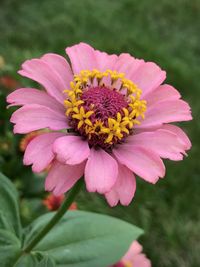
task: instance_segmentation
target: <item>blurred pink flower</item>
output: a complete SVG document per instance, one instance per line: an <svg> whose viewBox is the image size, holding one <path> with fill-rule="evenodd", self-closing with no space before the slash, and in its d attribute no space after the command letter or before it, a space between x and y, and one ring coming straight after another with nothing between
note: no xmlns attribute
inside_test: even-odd
<svg viewBox="0 0 200 267"><path fill-rule="evenodd" d="M142 253L142 246L136 241L134 241L131 245L128 251L125 255L121 260L121 261L109 267L151 267L151 263L149 259L145 257L147 256L146 255Z"/></svg>
<svg viewBox="0 0 200 267"><path fill-rule="evenodd" d="M14 112L10 121L15 124L14 133L26 134L32 131L48 128L48 132L34 138L27 146L24 157L24 165L32 165L33 172L41 172L52 162L50 170L46 179L45 187L47 191L52 191L56 196L68 191L83 174L88 192L97 192L104 195L111 206L115 206L119 201L123 205L128 205L134 196L136 188L135 174L150 183L154 184L165 175L165 167L161 158L175 160L182 160L187 150L191 149L191 144L185 133L178 127L168 123L182 121L187 121L192 119L189 105L181 99L179 92L171 86L166 84L161 85L166 77L166 73L154 63L134 58L128 54L112 55L95 50L84 42L65 49L72 65L67 62L65 58L56 54L46 54L38 59L26 60L18 74L36 81L44 87L45 91L32 88L21 88L10 94L7 99L11 106L18 105L23 107Z"/></svg>
<svg viewBox="0 0 200 267"><path fill-rule="evenodd" d="M19 146L20 151L25 152L26 149L28 145L35 137L40 135L46 132L43 130L39 130L41 131L34 131L27 134L21 139Z"/></svg>
<svg viewBox="0 0 200 267"><path fill-rule="evenodd" d="M46 206L47 209L51 211L55 211L58 210L64 200L65 197L64 194L57 196L56 196L51 193L43 200L43 205ZM77 210L77 206L76 202L73 202L69 208L69 210Z"/></svg>
<svg viewBox="0 0 200 267"><path fill-rule="evenodd" d="M18 81L16 81L13 77L6 75L1 77L0 78L0 85L1 85L7 89L12 90L16 89L19 85Z"/></svg>

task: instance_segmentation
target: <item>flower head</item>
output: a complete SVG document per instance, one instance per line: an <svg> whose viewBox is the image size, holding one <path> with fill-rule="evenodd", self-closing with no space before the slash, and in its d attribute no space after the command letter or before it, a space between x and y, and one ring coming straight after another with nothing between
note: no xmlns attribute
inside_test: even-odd
<svg viewBox="0 0 200 267"><path fill-rule="evenodd" d="M83 174L88 192L98 192L105 195L110 205L114 206L119 202L124 205L129 205L134 195L136 187L135 174L147 181L154 184L165 175L165 169L162 159L181 160L191 146L189 139L181 129L170 123L192 119L189 105L183 100L177 90L166 84L162 84L166 77L165 71L161 70L155 63L133 58L130 54L110 55L99 51L84 43L80 43L66 49L71 65L62 57L56 54L46 54L38 59L26 60L18 74L34 80L44 87L45 91L32 88L22 88L15 91L8 96L7 101L12 105L18 105L23 106L11 116L11 122L15 124L13 132L24 134L37 130L46 129L46 132L34 138L27 146L24 156L24 165L32 165L33 172L42 172L51 162L51 167L46 180L45 187L47 191L52 191L56 195L60 195L69 190Z"/></svg>
<svg viewBox="0 0 200 267"><path fill-rule="evenodd" d="M131 245L128 251L122 259L117 263L111 266L112 267L151 267L151 263L149 259L145 257L147 256L146 255L142 253L142 246L136 241L134 241Z"/></svg>

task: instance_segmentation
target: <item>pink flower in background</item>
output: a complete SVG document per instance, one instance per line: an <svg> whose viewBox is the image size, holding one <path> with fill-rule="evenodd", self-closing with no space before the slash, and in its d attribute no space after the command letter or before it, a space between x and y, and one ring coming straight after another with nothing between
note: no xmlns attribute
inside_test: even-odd
<svg viewBox="0 0 200 267"><path fill-rule="evenodd" d="M25 151L29 143L36 137L46 132L43 130L40 131L34 131L29 133L22 138L20 142L19 147L20 151L23 152Z"/></svg>
<svg viewBox="0 0 200 267"><path fill-rule="evenodd" d="M142 246L136 241L134 241L131 245L128 251L125 255L121 260L121 261L109 267L151 267L151 263L149 259L145 257L147 256L146 255L142 253Z"/></svg>
<svg viewBox="0 0 200 267"><path fill-rule="evenodd" d="M119 202L123 205L128 205L134 196L136 188L135 174L148 182L154 184L165 175L165 167L161 158L178 161L183 159L183 155L190 149L191 144L185 133L178 127L169 123L183 121L187 121L192 119L189 105L181 99L179 92L171 86L163 83L167 74L154 63L134 58L128 54L112 55L95 50L84 42L65 49L70 60L70 65L65 58L56 54L46 54L38 59L27 60L18 73L39 83L45 88L45 91L32 88L22 88L15 91L8 96L7 100L9 104L23 106L13 113L10 121L15 124L14 133L26 134L33 131L44 129L49 131L34 138L27 146L24 156L24 165L32 165L33 172L42 172L51 162L51 167L46 180L45 187L47 191L52 191L56 195L60 195L67 191L84 175L86 185L88 192L97 192L104 195L111 206L115 206Z"/></svg>
<svg viewBox="0 0 200 267"><path fill-rule="evenodd" d="M42 202L44 206L46 206L47 209L51 211L55 211L59 209L63 202L65 198L65 195L64 194L57 196L56 196L51 193L42 201L44 202ZM73 202L69 208L69 210L77 210L77 206L76 202Z"/></svg>

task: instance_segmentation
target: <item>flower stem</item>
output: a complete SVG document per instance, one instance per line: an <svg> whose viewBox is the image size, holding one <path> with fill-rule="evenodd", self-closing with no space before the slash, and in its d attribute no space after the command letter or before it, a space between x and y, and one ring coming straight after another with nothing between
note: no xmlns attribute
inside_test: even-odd
<svg viewBox="0 0 200 267"><path fill-rule="evenodd" d="M71 190L69 194L66 198L63 203L55 214L49 222L35 237L23 250L23 253L28 253L41 241L56 224L63 216L69 208L76 196L80 190L83 182L83 178L81 178L74 186L72 190Z"/></svg>

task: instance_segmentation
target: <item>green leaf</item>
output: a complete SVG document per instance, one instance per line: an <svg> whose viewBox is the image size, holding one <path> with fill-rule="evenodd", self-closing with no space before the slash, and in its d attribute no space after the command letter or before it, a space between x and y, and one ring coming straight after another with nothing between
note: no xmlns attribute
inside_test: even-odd
<svg viewBox="0 0 200 267"><path fill-rule="evenodd" d="M43 254L39 252L34 252L30 254L25 254L20 258L19 258L17 262L14 266L15 267L56 267L54 260L49 258L50 257L45 254Z"/></svg>
<svg viewBox="0 0 200 267"><path fill-rule="evenodd" d="M125 254L133 240L137 239L142 232L142 230L126 222L109 216L87 212L79 211L72 211L67 213L64 217L35 248L36 251L42 251L53 257L57 265L55 266L72 267L106 267L116 262ZM25 232L25 247L33 239L36 233L43 228L54 214L50 213L40 217L27 228Z"/></svg>
<svg viewBox="0 0 200 267"><path fill-rule="evenodd" d="M8 231L4 230L0 230L0 266L3 267L8 267L13 266L14 263L16 259L20 253L20 249L21 245L20 242L16 236L12 233Z"/></svg>
<svg viewBox="0 0 200 267"><path fill-rule="evenodd" d="M42 261L41 260L37 266L38 267L55 267L56 265L53 259L50 258L46 255L45 255Z"/></svg>
<svg viewBox="0 0 200 267"><path fill-rule="evenodd" d="M5 222L8 222L6 228L17 235L20 239L21 235L21 227L19 211L18 200L18 195L16 190L14 186L9 179L4 176L4 175L0 173L0 204L1 202L0 209L0 226L5 229Z"/></svg>

